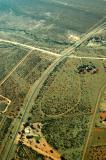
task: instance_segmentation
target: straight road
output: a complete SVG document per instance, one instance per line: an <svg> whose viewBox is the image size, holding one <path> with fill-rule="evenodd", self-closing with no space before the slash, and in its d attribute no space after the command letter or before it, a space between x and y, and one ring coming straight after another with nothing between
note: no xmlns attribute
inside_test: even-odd
<svg viewBox="0 0 106 160"><path fill-rule="evenodd" d="M24 61L33 51L33 49L29 51L26 55L27 56L24 56L18 64L13 68L9 74L7 74L7 75L0 83L0 87L12 74Z"/></svg>
<svg viewBox="0 0 106 160"><path fill-rule="evenodd" d="M73 55L68 57L78 59L84 59L97 60L106 60L106 57L88 57L82 56L84 57L80 56L75 56Z"/></svg>
<svg viewBox="0 0 106 160"><path fill-rule="evenodd" d="M32 46L25 44L20 43L15 41L6 40L4 39L0 39L0 42L3 42L11 44L18 46L19 46L30 49L31 50L35 50L48 54L55 56L58 56L56 57L61 56L59 54L49 51L42 49Z"/></svg>

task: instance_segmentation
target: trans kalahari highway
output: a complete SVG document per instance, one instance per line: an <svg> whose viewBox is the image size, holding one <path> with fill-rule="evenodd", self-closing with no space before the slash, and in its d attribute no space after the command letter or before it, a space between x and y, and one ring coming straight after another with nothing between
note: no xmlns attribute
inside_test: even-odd
<svg viewBox="0 0 106 160"><path fill-rule="evenodd" d="M83 35L81 39L74 44L74 45L61 52L61 56L58 56L54 61L43 73L39 79L39 80L34 83L30 89L25 99L23 107L21 111L19 112L22 114L21 119L18 118L14 119L13 124L14 127L12 131L12 138L10 139L7 138L7 143L5 143L4 147L1 153L1 160L10 160L12 159L17 146L16 147L15 141L16 137L22 123L23 122L25 122L28 117L27 117L30 110L35 99L39 93L39 92L42 87L42 86L47 79L50 74L55 68L61 62L68 56L70 56L73 52L74 54L75 49L78 47L93 35L99 31L104 25L104 23L101 23L101 24L89 32ZM0 41L7 42L7 43L11 43L12 42L11 41L1 39ZM12 44L16 45L20 45L20 43L14 42L13 41ZM27 46L23 44L20 46L26 47L28 47ZM95 109L95 113L97 108L97 106ZM29 49L33 49L35 48L31 48Z"/></svg>

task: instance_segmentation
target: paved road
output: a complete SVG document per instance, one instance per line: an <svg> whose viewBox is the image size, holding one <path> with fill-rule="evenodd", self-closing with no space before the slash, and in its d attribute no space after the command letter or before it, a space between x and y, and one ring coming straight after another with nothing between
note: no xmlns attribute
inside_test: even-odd
<svg viewBox="0 0 106 160"><path fill-rule="evenodd" d="M62 56L58 57L57 58L46 70L42 75L38 81L34 83L34 84L29 92L30 93L27 100L22 113L22 117L21 119L17 121L17 118L15 121L17 122L17 126L15 128L13 136L9 143L8 143L6 147L5 152L2 156L1 160L11 160L12 156L14 152L13 153L14 149L14 143L17 133L19 130L22 123L26 118L26 116L30 109L34 100L37 96L38 95L40 90L42 87L42 86L50 74L60 62L62 62L66 57L71 55L75 50L78 47L89 38L99 30L103 25L101 25L95 29L89 33L88 33L82 37L82 39L77 42L76 43L75 45L69 48L62 52Z"/></svg>

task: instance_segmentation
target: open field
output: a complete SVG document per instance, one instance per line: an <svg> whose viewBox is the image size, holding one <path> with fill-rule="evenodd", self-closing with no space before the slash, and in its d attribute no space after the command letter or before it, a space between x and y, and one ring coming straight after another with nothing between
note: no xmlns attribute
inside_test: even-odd
<svg viewBox="0 0 106 160"><path fill-rule="evenodd" d="M58 74L58 69L57 67L57 71L52 74L51 75L49 79L47 79L44 85L44 89L41 90L41 94L38 99L38 101L35 101L35 106L41 108L45 115L55 115L53 116L66 112L71 109L71 105L73 106L74 102L76 104L79 99L80 93L80 88L79 90L80 84L78 75L74 75L74 71L75 67L77 64L79 60L78 61L76 60L75 62L71 63L71 61L68 61L63 67L59 73ZM76 97L72 96L76 94L79 95ZM54 79L56 75L56 79L54 81ZM74 82L73 84L73 80L74 78ZM73 91L73 92L70 91L74 90Z"/></svg>
<svg viewBox="0 0 106 160"><path fill-rule="evenodd" d="M20 60L26 55L28 51L27 49L18 47L13 45L0 42L0 81L8 74L17 63L19 63Z"/></svg>
<svg viewBox="0 0 106 160"><path fill-rule="evenodd" d="M101 66L101 71L102 73L98 73L96 76L95 74L92 78L92 75L83 75L80 77L81 89L81 95L80 100L77 106L73 108L75 109L74 110L61 117L57 117L57 121L55 115L54 117L50 116L48 120L48 116L46 121L44 121L45 123L43 132L45 133L48 140L49 141L57 148L62 148L61 151L61 152L67 160L70 156L73 159L77 159L77 156L79 156L81 160L81 154L83 151L83 145L89 130L90 120L92 117L94 110L97 98L101 87L105 82L105 80L106 76L100 85L102 75L100 74L104 74L104 71L102 67L102 64L97 61L95 62ZM83 61L83 63L88 63L85 61ZM45 118L46 120L46 115ZM56 134L51 134L54 133ZM97 84L98 82L98 86ZM57 140L58 138L58 142ZM79 147L79 151L78 149Z"/></svg>
<svg viewBox="0 0 106 160"><path fill-rule="evenodd" d="M58 150L65 159L69 159L70 157L73 159L77 159L78 157L81 159L83 153L84 143L86 143L87 136L89 131L90 124L90 120L93 116L97 100L101 87L105 84L105 80L106 78L104 73L105 73L103 66L102 61L96 60L91 60L94 65L99 68L99 72L95 74L88 73L82 74L80 74L76 73L76 69L78 65L82 64L86 64L89 63L89 60L81 60L69 59L71 60L66 60L57 67L56 68L48 78L41 90L28 116L28 122L31 123L40 122L45 125L43 125L42 131L46 138L49 144L51 144L54 148ZM70 94L73 93L75 94Z"/></svg>
<svg viewBox="0 0 106 160"><path fill-rule="evenodd" d="M22 78L27 82L31 84L32 84L41 76L42 72L44 72L45 69L52 63L55 58L55 56L49 56L43 53L35 51L33 51L26 59L22 65L20 65L16 71L16 72L18 75L18 76Z"/></svg>

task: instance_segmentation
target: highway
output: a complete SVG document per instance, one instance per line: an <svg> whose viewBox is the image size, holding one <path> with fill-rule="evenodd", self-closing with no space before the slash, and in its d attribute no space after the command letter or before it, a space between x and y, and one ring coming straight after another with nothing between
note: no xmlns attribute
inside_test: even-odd
<svg viewBox="0 0 106 160"><path fill-rule="evenodd" d="M12 160L10 159L14 157L12 157L14 153L15 149L15 145L14 145L16 137L22 123L23 122L26 120L27 116L27 115L29 112L35 99L38 95L40 90L50 74L54 70L57 65L59 65L59 63L63 61L66 57L71 55L75 50L78 47L93 35L97 32L98 32L101 27L103 27L104 24L101 24L100 26L94 29L88 33L86 34L78 41L76 43L74 46L70 47L62 52L61 51L61 56L57 57L56 61L55 59L54 61L44 72L41 76L38 81L35 82L29 91L29 92L25 100L26 100L24 106L23 105L22 115L21 119L18 119L18 118L14 120L14 126L16 123L16 125L13 132L12 137L9 141L6 146L5 151L2 155L1 160ZM27 46L23 44L22 46L28 47ZM10 43L10 41L8 42L7 40L7 43ZM31 48L29 49L33 49L35 48ZM16 41L15 43L17 43Z"/></svg>

